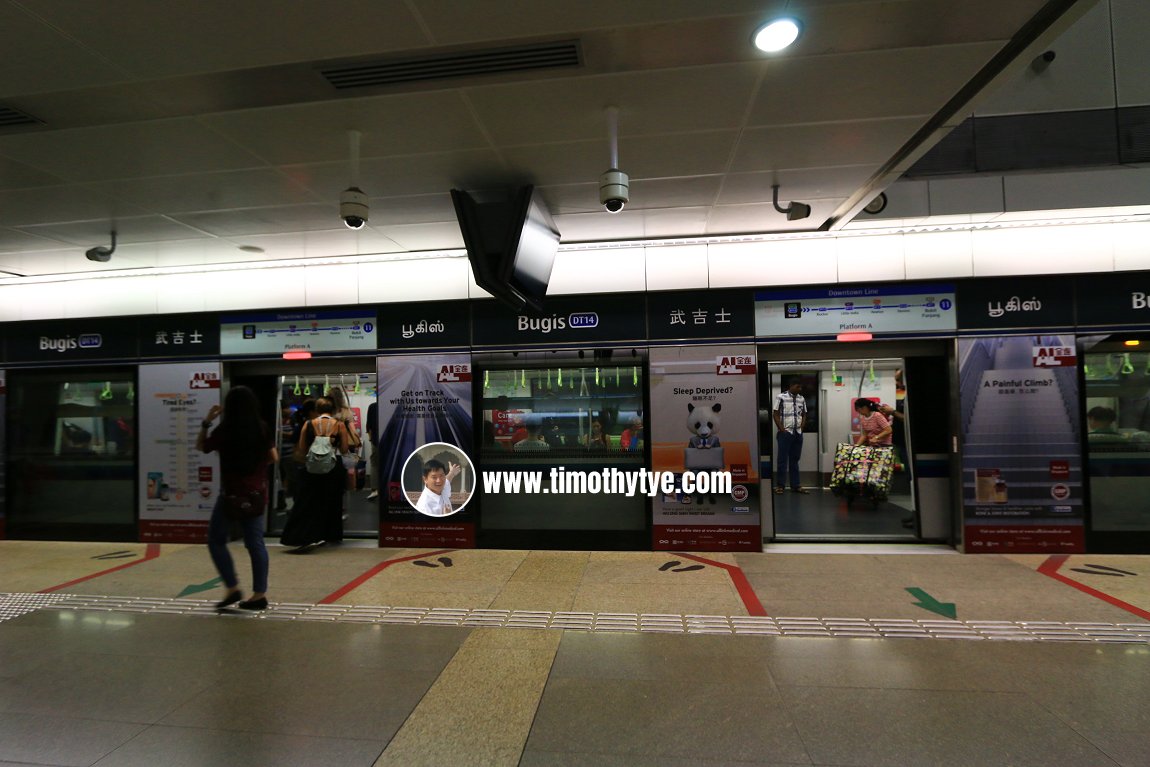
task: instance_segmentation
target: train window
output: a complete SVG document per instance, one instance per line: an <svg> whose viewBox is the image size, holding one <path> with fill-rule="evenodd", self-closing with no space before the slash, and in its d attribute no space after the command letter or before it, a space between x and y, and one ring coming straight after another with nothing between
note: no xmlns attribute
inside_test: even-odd
<svg viewBox="0 0 1150 767"><path fill-rule="evenodd" d="M8 517L8 533L13 538L136 540L135 519L136 443L134 370L84 370L66 371L14 371L9 374L8 413L9 476L15 488Z"/></svg>
<svg viewBox="0 0 1150 767"><path fill-rule="evenodd" d="M1125 334L1080 338L1083 353L1084 405L1086 419L1087 467L1090 479L1090 518L1092 531L1119 533L1150 532L1150 515L1145 504L1137 501L1150 495L1150 336Z"/></svg>

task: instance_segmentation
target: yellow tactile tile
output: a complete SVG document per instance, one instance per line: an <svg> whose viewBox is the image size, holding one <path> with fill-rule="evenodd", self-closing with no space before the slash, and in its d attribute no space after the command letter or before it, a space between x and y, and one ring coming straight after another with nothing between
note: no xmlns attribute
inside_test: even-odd
<svg viewBox="0 0 1150 767"><path fill-rule="evenodd" d="M513 766L519 763L562 633L549 631L477 629L473 632L393 738L377 762L377 767L423 765L472 764ZM467 738L455 737L460 732L471 733Z"/></svg>

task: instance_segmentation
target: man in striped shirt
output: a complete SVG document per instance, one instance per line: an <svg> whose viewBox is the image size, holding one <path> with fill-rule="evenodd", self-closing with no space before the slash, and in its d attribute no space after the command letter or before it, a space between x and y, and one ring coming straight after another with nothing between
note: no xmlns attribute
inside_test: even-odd
<svg viewBox="0 0 1150 767"><path fill-rule="evenodd" d="M788 477L792 491L804 494L810 493L800 485L799 461L801 457L803 434L807 418L807 409L804 397L799 393L802 387L798 377L793 377L788 380L787 389L776 397L773 413L773 418L777 428L777 446L774 491L777 495L783 493Z"/></svg>

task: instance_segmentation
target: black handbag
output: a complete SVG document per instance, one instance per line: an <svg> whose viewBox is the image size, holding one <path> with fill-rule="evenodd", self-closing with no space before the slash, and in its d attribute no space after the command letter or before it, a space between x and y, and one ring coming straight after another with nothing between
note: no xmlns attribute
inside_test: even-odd
<svg viewBox="0 0 1150 767"><path fill-rule="evenodd" d="M265 480L257 483L250 481L237 482L234 487L224 487L221 496L223 513L230 518L239 519L263 516L267 507L268 499L268 488Z"/></svg>

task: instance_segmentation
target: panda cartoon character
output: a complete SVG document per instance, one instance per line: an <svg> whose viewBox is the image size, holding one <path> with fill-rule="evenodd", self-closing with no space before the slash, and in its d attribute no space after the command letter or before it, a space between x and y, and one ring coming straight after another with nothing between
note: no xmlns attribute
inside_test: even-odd
<svg viewBox="0 0 1150 767"><path fill-rule="evenodd" d="M721 404L717 403L698 407L688 402L687 428L692 434L687 447L684 450L684 468L689 471L712 470L721 470L725 468L724 450L717 435L721 421ZM699 504L703 503L703 496L697 493L692 501ZM716 496L708 493L708 500L713 505L716 501Z"/></svg>
<svg viewBox="0 0 1150 767"><path fill-rule="evenodd" d="M687 428L694 435L690 438L688 447L699 449L710 449L720 447L721 443L717 435L721 420L720 414L721 404L717 403L703 407L696 408L693 404L687 403L688 411Z"/></svg>

